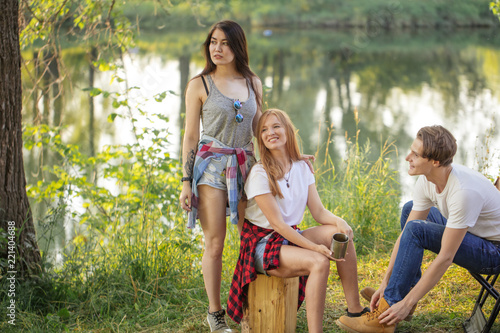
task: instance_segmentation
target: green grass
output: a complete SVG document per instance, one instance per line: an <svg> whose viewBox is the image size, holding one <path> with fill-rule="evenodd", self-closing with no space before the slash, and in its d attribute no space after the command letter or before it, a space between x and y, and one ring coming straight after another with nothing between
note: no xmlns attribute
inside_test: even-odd
<svg viewBox="0 0 500 333"><path fill-rule="evenodd" d="M188 284L178 285L184 277L172 274L150 280L134 281L125 275L111 273L106 280L88 282L80 285L67 286L61 285L62 281L56 277L45 276L33 290L32 298L42 291L37 288L48 290L62 287L67 294L61 299L47 299L46 306L55 310L49 312L45 309L27 309L17 314L17 327L14 331L6 322L0 324L0 331L48 332L46 331L96 332L207 332L208 328L205 319L208 302L204 290L201 275L191 276ZM398 327L398 332L462 332L462 322L469 316L479 289L478 285L465 269L453 265L434 289L420 301L412 322L402 322ZM333 264L329 283L324 320L324 332L341 332L335 324L335 320L344 313L346 307L340 283ZM367 255L359 258L358 264L360 289L366 286L377 286L385 271L389 258L389 254L375 255ZM297 332L307 332L307 326L305 310L303 305L298 311ZM232 270L226 267L223 276L223 299L227 298ZM433 258L434 254L426 254L424 269ZM56 309L68 309L67 317L57 314ZM234 328L239 326L231 322L230 326ZM77 294L70 298L70 291Z"/></svg>
<svg viewBox="0 0 500 333"><path fill-rule="evenodd" d="M60 266L53 266L43 251L43 273L25 280L18 280L15 297L17 313L15 328L5 321L0 322L1 332L208 332L205 319L208 303L201 272L203 238L199 227L193 231L186 230L186 216L175 203L179 188L178 165L176 161L158 153L157 148L167 141L158 135L154 145L144 148L140 144L122 147L111 147L95 158L82 155L77 146L66 146L47 128L29 131L30 138L24 141L34 150L38 141L61 156L55 180L37 183L29 192L41 202L53 201L60 204L47 213L49 222L37 221L48 236L59 211L84 220L83 229L79 229L64 250L64 263ZM345 160L334 163L328 158L318 164L316 175L317 185L324 204L338 215L344 217L354 229L358 260L359 287L378 286L388 264L392 245L398 234L399 202L398 178L391 161L394 153L391 144L384 144L381 152L372 152L370 143L360 145L357 137L348 142ZM398 332L462 332L462 323L471 313L479 286L466 270L453 265L434 289L420 301L413 320L399 325ZM325 332L340 332L334 321L345 312L346 305L338 276L333 265L328 286L324 326ZM226 301L239 249L239 239L235 226L229 226L227 234L223 260L222 285L222 301ZM120 186L120 193L111 193L86 178L86 170L92 171L98 160L101 177L115 180ZM71 211L71 206L65 204L70 189L76 187L85 204L86 212ZM5 308L8 302L6 280L4 275L0 280L0 307ZM306 314L303 305L298 312L297 332L307 332ZM425 253L424 270L434 258L434 254ZM307 213L303 224L309 226L315 224ZM327 156L327 147L321 147L317 153ZM81 174L71 173L67 170L82 170ZM239 327L231 322L233 328Z"/></svg>

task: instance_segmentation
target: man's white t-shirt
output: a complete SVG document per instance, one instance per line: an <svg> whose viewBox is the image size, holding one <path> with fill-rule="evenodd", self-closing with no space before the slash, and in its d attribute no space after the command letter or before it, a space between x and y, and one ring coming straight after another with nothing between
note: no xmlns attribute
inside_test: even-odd
<svg viewBox="0 0 500 333"><path fill-rule="evenodd" d="M295 161L292 165L289 175L286 175L289 186L288 188L284 178L277 181L283 195L283 199L275 196L283 218L286 224L291 226L299 224L302 220L307 202L309 185L313 184L315 181L314 177L305 161ZM252 168L245 182L245 192L248 200L247 207L245 211L245 218L257 226L268 229L273 229L265 216L255 201L255 197L262 194L271 193L267 174L261 163L257 163Z"/></svg>
<svg viewBox="0 0 500 333"><path fill-rule="evenodd" d="M413 198L413 210L418 211L424 211L434 206L438 208L441 213L447 220L447 227L456 229L467 228L470 233L489 240L500 241L500 193L488 179L478 172L461 165L452 164L452 170L450 174L445 188L441 193L437 193L435 184L427 180L425 176L421 175L417 181L414 191Z"/></svg>

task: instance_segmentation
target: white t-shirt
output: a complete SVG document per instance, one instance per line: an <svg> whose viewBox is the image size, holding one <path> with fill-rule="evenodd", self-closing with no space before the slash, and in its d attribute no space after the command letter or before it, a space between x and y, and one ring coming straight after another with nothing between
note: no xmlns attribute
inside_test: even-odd
<svg viewBox="0 0 500 333"><path fill-rule="evenodd" d="M286 187L286 182L284 178L277 181L283 195L283 200L275 196L283 218L286 224L291 226L299 224L302 220L308 197L308 187L315 182L314 176L305 161L295 161L293 164L289 174L288 183L290 187ZM245 218L257 226L268 229L272 229L270 224L255 201L255 197L262 194L271 193L267 174L261 163L257 163L252 168L245 182L245 192L248 200L247 207L245 211Z"/></svg>
<svg viewBox="0 0 500 333"><path fill-rule="evenodd" d="M441 193L437 193L435 184L427 180L425 176L420 176L416 184L413 195L414 201L413 206L413 210L418 211L424 211L434 206L438 208L442 215L448 219L446 226L450 228L468 228L468 232L485 239L491 240L500 241L500 193L490 181L480 173L461 165L452 164L453 169L450 174L445 188Z"/></svg>

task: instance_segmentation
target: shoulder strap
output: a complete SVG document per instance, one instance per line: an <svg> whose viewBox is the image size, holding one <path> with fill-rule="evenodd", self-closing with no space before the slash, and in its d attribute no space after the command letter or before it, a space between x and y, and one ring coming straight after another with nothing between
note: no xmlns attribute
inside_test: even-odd
<svg viewBox="0 0 500 333"><path fill-rule="evenodd" d="M208 96L209 92L208 87L207 89L207 85L205 79L203 75L201 75L201 77L203 84L204 85L207 96Z"/></svg>

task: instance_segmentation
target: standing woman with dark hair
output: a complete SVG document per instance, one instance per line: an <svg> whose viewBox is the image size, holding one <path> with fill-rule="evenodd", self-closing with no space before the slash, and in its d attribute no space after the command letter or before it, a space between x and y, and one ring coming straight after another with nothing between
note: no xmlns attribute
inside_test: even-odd
<svg viewBox="0 0 500 333"><path fill-rule="evenodd" d="M188 228L194 228L197 217L199 218L205 239L205 249L202 260L202 269L206 291L209 299L208 320L211 331L228 328L220 297L223 247L226 233L226 216L229 215L232 223L237 225L239 218L238 207L247 173L255 161L253 153L252 137L261 114L262 96L262 85L260 79L250 70L246 38L243 29L236 22L227 20L216 23L211 29L203 45L206 62L205 67L201 73L189 81L186 91L186 119L183 146L183 187L180 196L180 203L183 209L188 211ZM200 118L203 129L200 139Z"/></svg>

